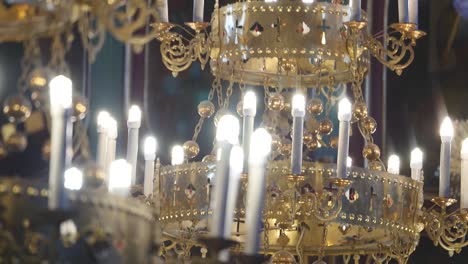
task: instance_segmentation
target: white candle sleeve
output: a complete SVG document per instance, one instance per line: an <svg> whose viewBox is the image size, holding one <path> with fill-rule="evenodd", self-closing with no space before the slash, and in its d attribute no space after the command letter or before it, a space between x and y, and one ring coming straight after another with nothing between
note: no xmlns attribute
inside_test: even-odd
<svg viewBox="0 0 468 264"><path fill-rule="evenodd" d="M409 5L408 0L398 0L398 5L399 19L399 23L408 23L409 21Z"/></svg>
<svg viewBox="0 0 468 264"><path fill-rule="evenodd" d="M450 192L450 174L451 152L451 144L453 137L454 131L452 122L450 118L446 117L443 121L440 129L441 143L440 167L439 182L439 196L442 197L449 198Z"/></svg>
<svg viewBox="0 0 468 264"><path fill-rule="evenodd" d="M132 185L136 185L136 177L137 163L138 155L139 133L139 129L141 125L141 111L138 106L134 105L130 107L127 124L128 130L127 153L127 160L132 167L131 176L132 182L131 180Z"/></svg>
<svg viewBox="0 0 468 264"><path fill-rule="evenodd" d="M69 109L61 112L57 112L52 115L51 140L51 151L49 173L49 192L48 207L50 210L63 209L67 208L67 201L64 186L64 174L66 169L71 165L72 141L73 126L71 120L71 112Z"/></svg>
<svg viewBox="0 0 468 264"><path fill-rule="evenodd" d="M225 227L226 206L228 186L229 174L229 159L232 146L227 141L217 142L220 149L220 154L217 161L216 166L216 171L214 181L214 194L212 202L212 212L213 210L210 235L217 238L224 237L225 233L224 229Z"/></svg>
<svg viewBox="0 0 468 264"><path fill-rule="evenodd" d="M361 0L350 0L350 7L351 11L350 20L355 21L360 21L361 19Z"/></svg>
<svg viewBox="0 0 468 264"><path fill-rule="evenodd" d="M305 96L301 94L296 94L293 98L292 105L292 109L291 113L293 117L292 139L291 162L291 173L294 175L300 175L302 172L302 165L303 143L303 132L305 112Z"/></svg>
<svg viewBox="0 0 468 264"><path fill-rule="evenodd" d="M417 27L419 18L418 15L418 8L419 10L418 0L409 0L408 10L409 16L408 15L409 21L409 23L412 23L416 25Z"/></svg>
<svg viewBox="0 0 468 264"><path fill-rule="evenodd" d="M203 22L204 20L204 0L194 0L193 13L193 22Z"/></svg>
<svg viewBox="0 0 468 264"><path fill-rule="evenodd" d="M247 191L246 220L246 228L247 236L245 244L244 253L247 255L254 255L258 253L260 242L260 237L264 204L265 200L266 178L265 174L266 170L266 166L271 149L271 137L265 129L261 128L255 131L252 136L252 143L250 149L249 167Z"/></svg>
<svg viewBox="0 0 468 264"><path fill-rule="evenodd" d="M339 104L338 114L338 118L340 122L339 127L338 153L337 156L337 178L347 178L347 159L349 152L349 134L351 115L351 103L346 99L342 99Z"/></svg>
<svg viewBox="0 0 468 264"><path fill-rule="evenodd" d="M244 156L243 169L243 173L247 173L248 165L249 151L250 143L250 139L254 129L254 121L256 113L256 96L253 91L249 91L244 95L243 102L243 130L242 139Z"/></svg>
<svg viewBox="0 0 468 264"><path fill-rule="evenodd" d="M461 195L460 199L460 203L461 209L467 209L468 207L468 138L463 141L462 145L461 154L461 188L460 193Z"/></svg>
<svg viewBox="0 0 468 264"><path fill-rule="evenodd" d="M441 146L440 167L439 191L439 196L442 197L448 198L450 195L450 168L451 156L450 158L451 150L451 143L450 141L448 142L442 142Z"/></svg>
<svg viewBox="0 0 468 264"><path fill-rule="evenodd" d="M145 163L144 183L144 195L147 197L151 194L153 193L153 189L154 171L154 160L146 160Z"/></svg>
<svg viewBox="0 0 468 264"><path fill-rule="evenodd" d="M159 11L160 18L161 22L166 23L170 22L169 21L168 10L168 4L167 0L160 0L159 2L161 3L158 9Z"/></svg>

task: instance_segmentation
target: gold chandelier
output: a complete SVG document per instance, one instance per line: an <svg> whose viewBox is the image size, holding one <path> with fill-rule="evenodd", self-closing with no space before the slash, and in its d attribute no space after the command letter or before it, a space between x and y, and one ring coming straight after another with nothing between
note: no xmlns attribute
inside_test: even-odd
<svg viewBox="0 0 468 264"><path fill-rule="evenodd" d="M371 56L399 75L412 64L417 40L426 34L417 27L417 1L403 1L411 10L400 10L400 22L390 25L390 31L374 36L368 34L365 14L357 17L353 6L360 1L352 1L348 4L307 1L240 1L222 6L216 1L210 24L194 17L194 22L179 25L164 21L152 25L158 32L163 63L174 76L190 67L197 60L203 69L209 61L214 81L207 101L201 102L198 107L200 117L192 139L183 144L186 163L160 167L156 172L156 182L160 182L159 188L155 186L154 203L160 213L163 236L171 244L161 249L165 257L175 248L179 259L190 259L194 247L201 247L203 256L209 251L216 260L223 247L212 245L233 240L235 245L230 247L234 255L248 252L249 242L253 237L247 218L249 209L249 173L242 174L239 194L234 211L234 223L228 235L212 240L216 212L215 203L217 168L220 164L215 155L204 156L201 162L191 161L200 153L196 141L205 121L213 115L219 130L220 117L227 114L231 96L238 85L241 98L256 86L262 86L265 109L261 124L272 136L272 152L266 167L265 194L259 238L261 244L259 253L269 257L273 263L307 263L311 260L321 264L325 256L342 256L345 264L363 258L375 263L388 263L391 259L405 264L419 242L420 233L425 229L429 237L452 255L466 246L467 214L465 210L448 209L455 201L445 193L434 199L432 208L423 208L422 154L417 148L412 155L412 177L399 176L399 159L392 156L387 173L381 159L379 147L373 143L372 135L377 127L375 120L369 116L361 89L363 81L369 69ZM330 117L333 108L349 87L354 98L352 120L365 140L363 155L369 164L368 168L348 167L345 179L340 178L337 165L314 162L305 159L299 172L294 172L294 130L290 115L294 91L310 96L306 106L307 112L303 137L304 154L326 147L337 148L339 139L330 135L334 128ZM237 105L238 114L245 119L245 100ZM216 108L214 100L215 95L218 100ZM206 236L212 237L206 244Z"/></svg>

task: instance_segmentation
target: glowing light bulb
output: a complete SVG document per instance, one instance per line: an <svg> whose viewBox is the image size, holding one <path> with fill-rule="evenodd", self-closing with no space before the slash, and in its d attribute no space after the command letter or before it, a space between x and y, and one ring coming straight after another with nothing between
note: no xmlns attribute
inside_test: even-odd
<svg viewBox="0 0 468 264"><path fill-rule="evenodd" d="M453 138L454 130L452 122L450 118L451 117L445 117L445 118L442 123L440 129L440 136L441 136L443 140L450 140Z"/></svg>
<svg viewBox="0 0 468 264"><path fill-rule="evenodd" d="M316 1L314 0L302 0L302 2L308 4L313 3Z"/></svg>
<svg viewBox="0 0 468 264"><path fill-rule="evenodd" d="M136 105L132 105L129 110L128 117L128 124L138 124L138 127L140 123L141 125L141 119L142 113L140 108Z"/></svg>
<svg viewBox="0 0 468 264"><path fill-rule="evenodd" d="M352 165L353 161L351 157L347 157L347 166L348 168L352 167Z"/></svg>
<svg viewBox="0 0 468 264"><path fill-rule="evenodd" d="M394 174L399 174L400 172L400 158L396 155L392 155L389 157L388 164L388 172Z"/></svg>
<svg viewBox="0 0 468 264"><path fill-rule="evenodd" d="M239 138L240 127L239 122L237 118L231 115L228 114L221 117L218 123L216 135L217 142L226 141L232 144L237 144L239 141L238 136Z"/></svg>
<svg viewBox="0 0 468 264"><path fill-rule="evenodd" d="M144 152L145 160L155 160L156 156L157 144L156 138L151 136L148 136L144 141Z"/></svg>
<svg viewBox="0 0 468 264"><path fill-rule="evenodd" d="M132 167L127 161L123 159L119 159L112 162L110 166L109 173L109 183L108 187L110 192L117 193L125 196L129 191L131 184L131 173Z"/></svg>
<svg viewBox="0 0 468 264"><path fill-rule="evenodd" d="M256 112L257 104L257 99L255 93L251 91L249 91L244 95L243 102L243 114L246 115L255 116Z"/></svg>
<svg viewBox="0 0 468 264"><path fill-rule="evenodd" d="M340 100L338 108L338 119L341 121L349 121L351 120L352 106L350 102L347 98L345 98Z"/></svg>
<svg viewBox="0 0 468 264"><path fill-rule="evenodd" d="M65 171L64 176L64 186L66 189L73 190L79 190L82 188L83 182L83 175L81 171L75 167L72 167Z"/></svg>
<svg viewBox="0 0 468 264"><path fill-rule="evenodd" d="M250 163L257 163L264 162L266 158L269 154L271 150L272 137L271 136L264 128L260 128L256 130L255 130L251 138L251 142L249 160Z"/></svg>
<svg viewBox="0 0 468 264"><path fill-rule="evenodd" d="M178 145L177 145L172 148L171 157L171 163L173 166L180 165L184 163L184 151L182 146Z"/></svg>
<svg viewBox="0 0 468 264"><path fill-rule="evenodd" d="M420 170L422 169L423 161L423 153L420 148L416 148L411 152L411 156L410 165L411 169L416 169Z"/></svg>
<svg viewBox="0 0 468 264"><path fill-rule="evenodd" d="M72 107L72 81L68 78L62 75L60 75L55 77L51 80L49 84L50 90L50 103L53 108L60 106L66 109Z"/></svg>
<svg viewBox="0 0 468 264"><path fill-rule="evenodd" d="M97 118L97 123L99 128L102 129L107 129L108 125L108 121L111 117L109 113L106 111L100 111Z"/></svg>
<svg viewBox="0 0 468 264"><path fill-rule="evenodd" d="M292 99L292 115L295 116L304 116L305 114L305 105L306 103L305 96L301 94L295 94Z"/></svg>

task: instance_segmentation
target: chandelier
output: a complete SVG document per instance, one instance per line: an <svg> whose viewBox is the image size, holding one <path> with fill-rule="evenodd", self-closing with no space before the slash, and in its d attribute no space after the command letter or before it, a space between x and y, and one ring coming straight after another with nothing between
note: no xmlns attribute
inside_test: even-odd
<svg viewBox="0 0 468 264"><path fill-rule="evenodd" d="M38 0L25 4L0 5L0 39L4 41L25 41L25 57L20 87L50 87L48 97L34 97L37 89L29 93L36 107L46 113L51 137L47 153L50 164L48 180L31 181L13 177L0 178L0 236L9 242L0 246L0 260L34 263L48 259L59 262L74 256L84 257L80 262L105 260L117 263L173 262L254 263L325 263L326 257L341 257L344 263L358 263L362 258L371 263L405 263L416 249L422 232L451 255L465 248L468 225L466 189L468 185L468 139L461 146L461 190L460 209L454 208L457 201L450 196L450 175L453 128L450 118L446 118L441 127L440 195L433 199L431 207L424 207L423 153L417 148L411 152L411 177L400 175L400 159L392 154L386 167L381 157L380 149L373 139L378 124L368 113L362 87L373 57L399 75L412 64L417 40L426 34L418 29L418 0L399 1L399 22L391 25L389 31L374 35L367 33L367 19L359 0L341 1L291 0L239 1L223 5L216 1L210 23L203 20L204 0L194 0L194 20L181 26L168 21L166 1L44 1ZM107 112L99 112L96 162L91 162L82 119L87 112L86 102L72 98L72 82L62 74L50 79L29 72L36 64L35 38L54 35L52 59L55 73L68 73L64 61L63 33L73 25L77 25L84 45L92 59L100 48L106 31L139 50L152 39L159 40L162 62L175 77L198 60L203 69L208 63L214 79L207 98L198 105L199 118L190 141L173 147L171 165L163 165L156 157L156 139L150 136L144 140L144 183L137 183L139 136L142 114L137 105L130 108L127 121L128 135L126 160L116 159L117 121ZM20 124L31 115L31 105L24 98L11 97L4 103L3 111L11 123ZM350 135L358 132L365 142L362 154L368 165L364 168L354 167L348 154ZM217 128L211 154L199 158L200 148L197 142L205 123L212 120ZM5 146L0 146L0 156L25 149L24 135L15 131ZM314 160L314 152L320 149L337 149L337 159L334 164ZM87 161L81 170L70 164L75 156L83 156ZM149 21L156 21L149 30L141 31ZM239 102L233 103L236 93L240 96ZM262 123L255 129L256 119Z"/></svg>

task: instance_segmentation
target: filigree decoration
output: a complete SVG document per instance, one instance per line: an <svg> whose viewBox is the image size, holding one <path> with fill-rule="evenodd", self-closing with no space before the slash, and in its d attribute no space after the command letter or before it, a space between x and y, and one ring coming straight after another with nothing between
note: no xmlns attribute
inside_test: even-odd
<svg viewBox="0 0 468 264"><path fill-rule="evenodd" d="M435 246L440 246L449 252L450 257L455 253L460 253L463 247L468 246L467 236L468 234L468 212L465 210L456 210L451 213L447 212L447 208L455 201L452 199L448 199L436 198L432 201L436 204L424 212L423 217L426 232L431 240L433 241Z"/></svg>
<svg viewBox="0 0 468 264"><path fill-rule="evenodd" d="M158 33L158 40L161 41L160 49L164 65L173 73L174 77L179 73L189 68L194 61L199 61L203 70L209 59L210 45L207 34L205 31L205 27L209 24L201 23L190 23L189 26L193 27L195 34L194 34L185 28L177 25L160 23L156 23L154 27ZM177 29L182 30L183 33L179 33L171 30L172 29ZM190 37L184 37L184 33Z"/></svg>

